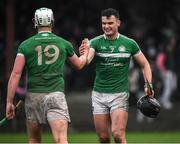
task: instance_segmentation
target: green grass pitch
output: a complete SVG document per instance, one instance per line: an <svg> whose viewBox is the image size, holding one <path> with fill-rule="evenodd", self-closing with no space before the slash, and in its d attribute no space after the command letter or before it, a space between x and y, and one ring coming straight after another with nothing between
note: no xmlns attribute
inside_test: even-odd
<svg viewBox="0 0 180 144"><path fill-rule="evenodd" d="M127 142L130 143L180 143L180 132L128 132L127 135ZM69 133L68 138L69 143L98 143L98 139L95 133L93 132L87 132L83 133ZM0 133L0 143L27 143L27 137L26 133L20 133L14 134L10 133L8 134ZM44 133L42 137L42 142L45 143L53 143L53 139L51 133Z"/></svg>

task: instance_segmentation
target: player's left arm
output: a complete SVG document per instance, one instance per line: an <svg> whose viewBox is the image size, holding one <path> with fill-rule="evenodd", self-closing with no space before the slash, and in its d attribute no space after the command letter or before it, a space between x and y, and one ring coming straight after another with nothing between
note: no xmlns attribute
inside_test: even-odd
<svg viewBox="0 0 180 144"><path fill-rule="evenodd" d="M145 93L149 95L150 96L154 96L154 93L152 83L152 73L150 65L148 61L142 52L139 53L134 55L134 58L138 64L139 64L142 70L145 82L145 86L144 89Z"/></svg>
<svg viewBox="0 0 180 144"><path fill-rule="evenodd" d="M13 101L16 89L18 86L21 76L25 63L25 59L23 55L17 55L15 61L14 65L10 78L8 82L7 98L6 112L6 116L8 119L12 119L13 118L15 114L14 112L14 108Z"/></svg>

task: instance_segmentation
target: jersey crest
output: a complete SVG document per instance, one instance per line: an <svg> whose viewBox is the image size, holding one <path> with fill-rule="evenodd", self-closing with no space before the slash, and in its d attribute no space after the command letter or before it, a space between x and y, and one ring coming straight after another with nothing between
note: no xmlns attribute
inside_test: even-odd
<svg viewBox="0 0 180 144"><path fill-rule="evenodd" d="M119 51L120 52L125 52L126 50L125 46L121 45L121 47L120 45L118 49Z"/></svg>

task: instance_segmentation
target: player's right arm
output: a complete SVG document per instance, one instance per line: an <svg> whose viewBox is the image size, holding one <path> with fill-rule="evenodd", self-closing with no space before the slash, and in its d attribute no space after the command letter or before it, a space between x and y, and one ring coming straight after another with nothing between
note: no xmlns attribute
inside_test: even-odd
<svg viewBox="0 0 180 144"><path fill-rule="evenodd" d="M86 65L90 64L92 60L93 59L95 54L95 50L94 49L90 47L89 40L87 39L85 39L83 40L81 45L85 44L86 45L89 47L89 51L88 52ZM80 47L79 50L80 55L83 55L84 53L84 47Z"/></svg>
<svg viewBox="0 0 180 144"><path fill-rule="evenodd" d="M15 115L13 101L16 89L18 86L21 76L25 63L25 59L23 55L17 55L15 61L13 69L8 83L7 98L6 112L6 116L8 119L12 119Z"/></svg>
<svg viewBox="0 0 180 144"><path fill-rule="evenodd" d="M85 64L90 64L92 60L93 59L95 54L95 50L92 48L90 48L89 51L87 58L87 63Z"/></svg>

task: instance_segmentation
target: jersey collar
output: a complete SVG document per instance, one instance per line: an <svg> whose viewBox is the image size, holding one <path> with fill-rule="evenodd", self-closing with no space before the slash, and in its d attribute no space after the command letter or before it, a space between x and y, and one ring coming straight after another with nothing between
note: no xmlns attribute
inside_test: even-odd
<svg viewBox="0 0 180 144"><path fill-rule="evenodd" d="M53 33L50 31L40 31L37 33L47 33L45 32L49 33Z"/></svg>
<svg viewBox="0 0 180 144"><path fill-rule="evenodd" d="M119 38L120 36L119 32L117 36L114 40ZM105 39L108 39L104 33L103 35Z"/></svg>

